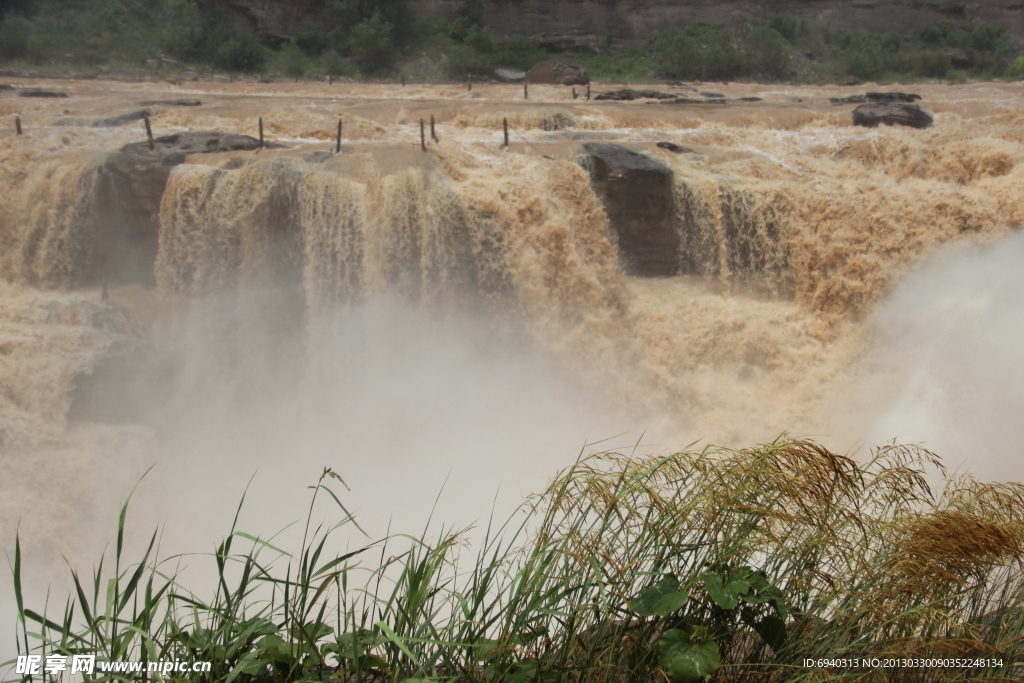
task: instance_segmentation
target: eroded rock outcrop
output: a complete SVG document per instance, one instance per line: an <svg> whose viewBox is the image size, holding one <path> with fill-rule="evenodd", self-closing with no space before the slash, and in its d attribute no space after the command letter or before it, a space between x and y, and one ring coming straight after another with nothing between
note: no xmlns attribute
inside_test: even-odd
<svg viewBox="0 0 1024 683"><path fill-rule="evenodd" d="M639 99L656 99L660 100L669 99L674 99L678 96L654 90L620 89L620 90L603 92L595 94L593 99L601 101L605 100L616 101L631 101Z"/></svg>
<svg viewBox="0 0 1024 683"><path fill-rule="evenodd" d="M833 105L874 103L878 104L885 103L895 103L899 102L908 103L921 100L921 96L915 93L891 92L870 92L863 95L857 95L840 98L833 97L828 99Z"/></svg>
<svg viewBox="0 0 1024 683"><path fill-rule="evenodd" d="M20 97L43 98L66 98L69 96L63 92L43 90L34 88L28 88L30 89L19 90L17 94Z"/></svg>
<svg viewBox="0 0 1024 683"><path fill-rule="evenodd" d="M675 144L675 143L665 141L661 141L656 144L657 147L664 149L677 154L687 153L690 154L696 154L695 150Z"/></svg>
<svg viewBox="0 0 1024 683"><path fill-rule="evenodd" d="M660 161L618 144L588 143L579 147L578 158L590 174L592 186L602 202L619 249L620 263L628 274L646 276L686 274L745 283L776 295L789 296L792 290L788 251L777 216L781 214L768 205L773 201L725 179L714 184L690 182L685 176L677 178L670 167ZM689 149L661 142L658 147L681 153L693 153Z"/></svg>
<svg viewBox="0 0 1024 683"><path fill-rule="evenodd" d="M147 142L132 143L106 158L100 168L101 180L99 190L101 211L108 217L108 227L101 236L100 250L104 279L114 280L151 281L157 249L160 204L171 170L192 154L255 150L260 148L259 140L249 136L210 131L187 132L156 138L152 150ZM266 147L283 147L272 143Z"/></svg>
<svg viewBox="0 0 1024 683"><path fill-rule="evenodd" d="M663 276L677 274L679 266L680 237L677 231L673 195L673 175L671 169L663 163L621 145L606 143L586 143L579 148L580 161L589 170L593 187L604 205L608 219L617 239L621 264L628 273L646 276Z"/></svg>
<svg viewBox="0 0 1024 683"><path fill-rule="evenodd" d="M853 110L852 119L854 125L872 128L882 125L898 125L921 129L931 127L934 118L927 112L917 105L901 103L887 103L885 104L864 104Z"/></svg>

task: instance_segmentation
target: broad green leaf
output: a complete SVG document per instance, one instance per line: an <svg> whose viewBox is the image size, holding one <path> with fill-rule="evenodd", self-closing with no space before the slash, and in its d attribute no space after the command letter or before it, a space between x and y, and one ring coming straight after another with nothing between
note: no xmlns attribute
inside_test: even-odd
<svg viewBox="0 0 1024 683"><path fill-rule="evenodd" d="M666 616L675 612L685 605L688 598L688 593L679 591L679 583L674 575L667 574L657 583L643 590L638 597L628 603L630 608L639 615L644 617L655 616Z"/></svg>
<svg viewBox="0 0 1024 683"><path fill-rule="evenodd" d="M787 634L785 622L780 618L776 616L769 615L751 625L761 638L773 651L777 653L785 643Z"/></svg>
<svg viewBox="0 0 1024 683"><path fill-rule="evenodd" d="M720 607L727 610L734 609L739 603L739 597L748 591L750 587L750 583L738 575L730 573L724 578L717 573L709 572L700 576L705 583L705 588L710 598Z"/></svg>
<svg viewBox="0 0 1024 683"><path fill-rule="evenodd" d="M713 640L699 640L697 634L689 635L680 629L669 629L658 639L659 662L674 683L698 683L704 680L718 669L721 662L718 644Z"/></svg>
<svg viewBox="0 0 1024 683"><path fill-rule="evenodd" d="M785 598L781 590L770 582L762 570L754 570L749 567L742 567L739 571L743 574L745 579L750 583L750 589L742 596L745 601L752 604L769 604L773 606L779 618L785 620L789 614L785 604Z"/></svg>

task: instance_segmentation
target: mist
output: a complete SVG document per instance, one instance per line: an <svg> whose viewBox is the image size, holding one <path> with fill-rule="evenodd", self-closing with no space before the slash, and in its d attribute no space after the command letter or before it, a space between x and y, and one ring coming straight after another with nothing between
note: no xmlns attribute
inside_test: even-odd
<svg viewBox="0 0 1024 683"><path fill-rule="evenodd" d="M875 396L880 413L863 435L868 446L894 440L901 443L918 443L940 455L951 470L970 473L980 480L1019 481L1024 475L1024 419L1024 285L1024 235L1017 234L992 247L963 247L950 249L933 258L900 285L876 317L877 338L864 366L885 380L886 389Z"/></svg>
<svg viewBox="0 0 1024 683"><path fill-rule="evenodd" d="M273 339L274 366L242 369L241 379L226 377L224 367L216 368L219 353L195 344L186 356L174 408L161 424L169 472L158 475L160 496L190 500L189 508L215 504L203 517L227 519L248 478L255 474L249 493L253 499L274 501L244 514L246 525L268 530L282 522L281 512L303 510L308 491L325 466L334 469L350 487L343 500L370 535L383 536L389 526L410 533L422 527L433 510L437 522L465 526L487 518L493 509L500 519L510 514L530 492L538 491L590 441L615 436L615 425L599 397L586 394L514 330L455 312L438 313L383 296L367 304L330 313L311 324L308 340L302 330L292 330L293 339ZM267 362L257 335L246 336L242 364ZM299 357L294 363L280 363L282 343ZM190 329L205 326L210 317L200 314Z"/></svg>

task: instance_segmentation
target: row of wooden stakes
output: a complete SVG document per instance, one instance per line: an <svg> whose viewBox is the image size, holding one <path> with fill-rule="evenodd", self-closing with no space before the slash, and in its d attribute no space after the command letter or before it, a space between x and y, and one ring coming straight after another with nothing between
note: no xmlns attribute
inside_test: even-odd
<svg viewBox="0 0 1024 683"><path fill-rule="evenodd" d="M155 142L149 117L145 115L143 119L147 136L148 145L151 151L155 149ZM343 120L339 118L337 126L335 153L340 153L343 128ZM265 145L263 119L258 117L259 146L262 150ZM422 151L426 152L425 131L425 120L420 118L421 147ZM503 118L503 132L504 146L509 147L509 135L507 118ZM435 117L430 115L430 135L434 142L438 142L435 126ZM15 116L16 135L24 135L20 116Z"/></svg>

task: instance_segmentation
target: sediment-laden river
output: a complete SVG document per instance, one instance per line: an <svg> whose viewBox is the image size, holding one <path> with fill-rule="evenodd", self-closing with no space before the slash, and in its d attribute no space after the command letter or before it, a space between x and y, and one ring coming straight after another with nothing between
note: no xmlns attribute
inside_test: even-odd
<svg viewBox="0 0 1024 683"><path fill-rule="evenodd" d="M303 514L300 502L325 465L336 469L352 489L346 503L373 534L421 528L442 486L436 517L458 525L506 513L584 451L607 448L669 453L692 444L753 445L789 432L859 456L892 439L925 444L952 465L992 480L1023 477L1024 347L1024 239L1024 85L1000 83L850 87L705 84L664 87L671 94L726 103L611 102L575 99L568 87L503 85L441 86L326 83L12 81L67 94L65 98L0 97L0 534L7 549L17 529L32 561L59 569L60 554L88 564L112 531L117 506L150 466L133 508L140 535L164 522L166 548L208 543L224 531L253 473L243 526L269 534ZM269 148L160 157L165 173L111 166L108 155L147 138L141 118L113 128L94 123L144 108L157 138L192 131L258 136L260 117ZM617 143L645 157L669 184L661 196L598 188L584 145ZM828 101L876 90L914 92L935 121L930 129L854 127L850 105ZM679 239L665 257L675 275L641 276L625 257L618 225L661 220ZM594 94L621 86L594 84Z"/></svg>

